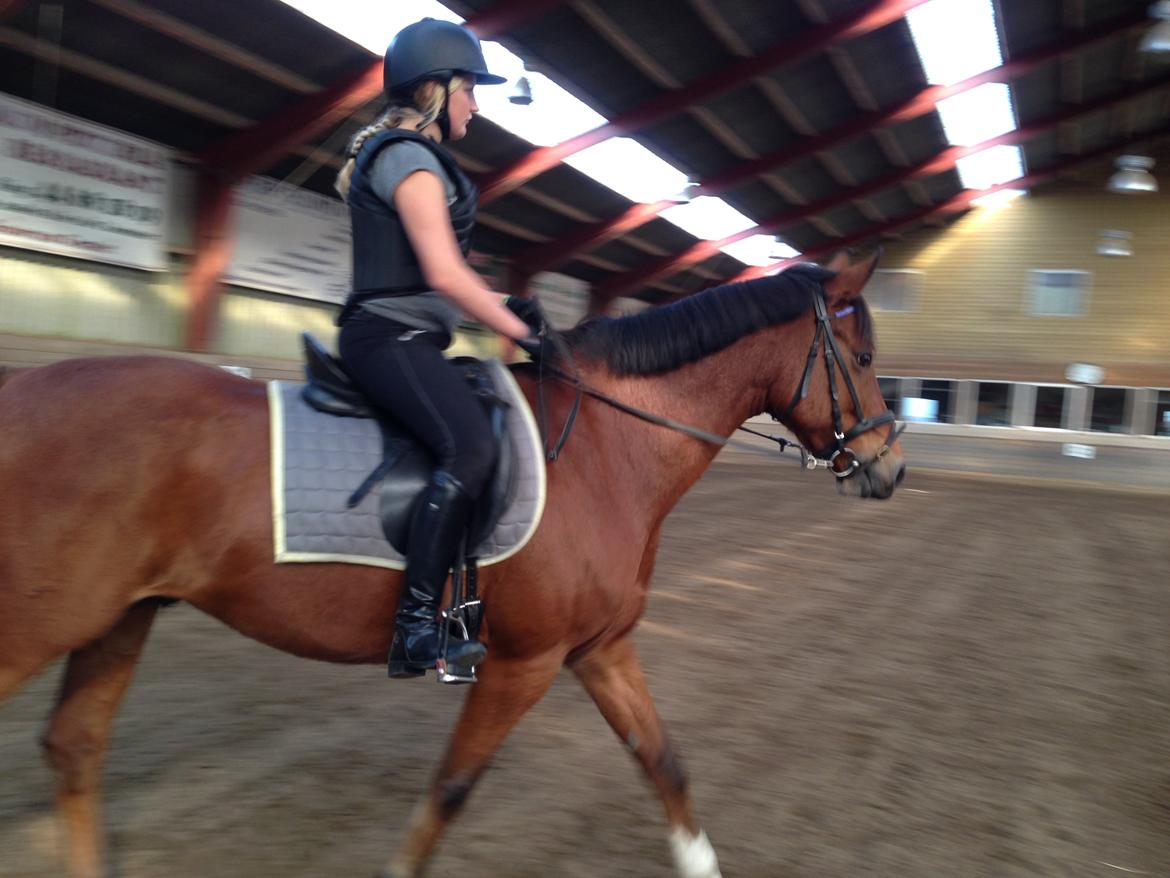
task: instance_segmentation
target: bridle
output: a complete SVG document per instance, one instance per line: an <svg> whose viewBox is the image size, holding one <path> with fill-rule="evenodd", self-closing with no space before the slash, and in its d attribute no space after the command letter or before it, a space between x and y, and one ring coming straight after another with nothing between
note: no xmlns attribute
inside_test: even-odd
<svg viewBox="0 0 1170 878"><path fill-rule="evenodd" d="M823 342L823 354L829 386L835 439L815 453L792 440L763 433L741 426L739 430L777 443L781 454L788 446L799 450L802 467L810 471L822 466L842 480L870 467L885 456L906 425L898 426L893 412L887 410L876 416L861 419L848 430L844 430L836 379L836 364L842 358L829 322L852 313L854 306L850 306L830 316L823 290L814 294L816 329L800 382L790 404L779 414L772 413L773 419L781 423L807 395L811 374ZM643 420L715 445L740 447L756 453L761 452L757 445L720 435L637 408L607 395L582 381L569 347L541 311L542 334L548 335L559 358L570 364L571 374L543 363L538 363L538 418L548 460L555 461L566 443L578 412L582 395L590 396L618 410ZM577 391L558 440L548 447L543 386L545 374L565 383ZM847 443L861 435L885 424L890 425L886 440L873 457L863 463ZM841 368L842 374L856 413L862 413L860 398L847 368ZM835 462L844 455L849 465L843 470L838 470Z"/></svg>
<svg viewBox="0 0 1170 878"><path fill-rule="evenodd" d="M821 461L840 479L847 478L859 470L867 468L885 456L906 425L898 426L894 412L887 410L873 417L863 417L848 430L844 430L836 377L837 363L843 360L831 327L831 320L842 318L854 312L855 306L850 305L830 316L824 293L819 290L814 296L816 329L800 382L789 405L780 413L771 415L776 421L784 422L807 395L813 369L823 343L823 355L828 381L834 432L834 440L812 454L813 459ZM873 457L863 463L847 444L852 440L885 424L890 424L886 440ZM863 411L860 398L848 369L842 365L841 374L857 415L861 416ZM846 469L837 469L837 460L845 457Z"/></svg>

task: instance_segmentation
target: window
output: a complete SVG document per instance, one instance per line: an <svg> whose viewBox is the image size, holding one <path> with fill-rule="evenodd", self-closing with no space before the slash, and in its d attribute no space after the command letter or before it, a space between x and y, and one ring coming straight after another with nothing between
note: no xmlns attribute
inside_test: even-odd
<svg viewBox="0 0 1170 878"><path fill-rule="evenodd" d="M936 401L937 405L937 421L944 423L953 423L955 415L955 382L944 380L922 380L920 398Z"/></svg>
<svg viewBox="0 0 1170 878"><path fill-rule="evenodd" d="M1109 387L1095 387L1092 394L1091 431L1103 432L1124 433L1128 430L1125 420L1127 398L1130 392L1125 388Z"/></svg>
<svg viewBox="0 0 1170 878"><path fill-rule="evenodd" d="M864 298L873 310L880 312L909 312L914 310L919 297L923 272L915 270L899 269L880 269L875 272L865 287Z"/></svg>
<svg viewBox="0 0 1170 878"><path fill-rule="evenodd" d="M1157 391L1155 415L1154 434L1160 436L1170 436L1170 390L1161 389Z"/></svg>
<svg viewBox="0 0 1170 878"><path fill-rule="evenodd" d="M1090 272L1075 270L1034 270L1030 272L1031 280L1027 309L1028 313L1039 316L1080 316L1087 313L1088 296L1092 276Z"/></svg>
<svg viewBox="0 0 1170 878"><path fill-rule="evenodd" d="M1037 386L1036 390L1033 426L1058 429L1062 427L1065 402L1067 388L1063 386Z"/></svg>
<svg viewBox="0 0 1170 878"><path fill-rule="evenodd" d="M897 414L899 410L900 393L899 386L899 379L894 377L879 377L878 380L880 389L887 408L888 410Z"/></svg>
<svg viewBox="0 0 1170 878"><path fill-rule="evenodd" d="M1011 425L1011 414L1009 404L1010 384L1001 382L980 382L978 388L977 407L975 423L979 425L1006 426Z"/></svg>

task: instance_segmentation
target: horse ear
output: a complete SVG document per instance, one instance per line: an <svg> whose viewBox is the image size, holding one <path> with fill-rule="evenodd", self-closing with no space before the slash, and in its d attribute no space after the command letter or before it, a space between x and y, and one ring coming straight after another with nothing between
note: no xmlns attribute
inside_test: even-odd
<svg viewBox="0 0 1170 878"><path fill-rule="evenodd" d="M858 296L874 272L882 254L882 247L877 247L869 257L851 265L846 265L838 269L835 277L825 282L824 288L832 302L849 300ZM836 263L840 257L840 253L834 256L827 269L832 270L832 264Z"/></svg>

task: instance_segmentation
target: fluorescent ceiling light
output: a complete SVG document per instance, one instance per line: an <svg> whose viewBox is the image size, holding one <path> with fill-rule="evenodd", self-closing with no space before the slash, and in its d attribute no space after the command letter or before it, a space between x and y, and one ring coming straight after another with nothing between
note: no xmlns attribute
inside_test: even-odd
<svg viewBox="0 0 1170 878"><path fill-rule="evenodd" d="M976 88L938 102L937 109L948 141L952 144L963 146L971 146L1013 130L1017 127L1015 115L1008 86L1002 83L987 83Z"/></svg>
<svg viewBox="0 0 1170 878"><path fill-rule="evenodd" d="M1021 150L1016 146L995 146L959 160L956 165L962 184L966 189L982 190L1024 176L1024 170Z"/></svg>
<svg viewBox="0 0 1170 878"><path fill-rule="evenodd" d="M667 198L679 192L686 184L686 176L637 142L628 138L612 138L565 158L565 163L633 201L652 202Z"/></svg>
<svg viewBox="0 0 1170 878"><path fill-rule="evenodd" d="M718 240L753 227L756 223L721 199L709 196L702 196L688 203L675 206L663 211L660 216L700 239Z"/></svg>
<svg viewBox="0 0 1170 878"><path fill-rule="evenodd" d="M775 236L759 234L748 237L719 248L723 252L748 265L759 266L767 266L777 261L799 255L798 251L784 243L776 240Z"/></svg>
<svg viewBox="0 0 1170 878"><path fill-rule="evenodd" d="M1002 57L991 0L934 0L908 11L906 18L928 82L935 84L949 85L1002 64Z"/></svg>

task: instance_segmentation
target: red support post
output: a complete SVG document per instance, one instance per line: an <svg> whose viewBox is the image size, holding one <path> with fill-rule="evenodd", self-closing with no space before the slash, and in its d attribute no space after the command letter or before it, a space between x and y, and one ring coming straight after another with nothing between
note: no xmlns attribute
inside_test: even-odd
<svg viewBox="0 0 1170 878"><path fill-rule="evenodd" d="M199 352L209 351L212 344L221 290L220 279L231 258L230 215L233 187L230 181L205 169L199 171L196 182L196 214L194 224L194 257L187 276L187 284L190 306L187 322L185 345L187 349Z"/></svg>

